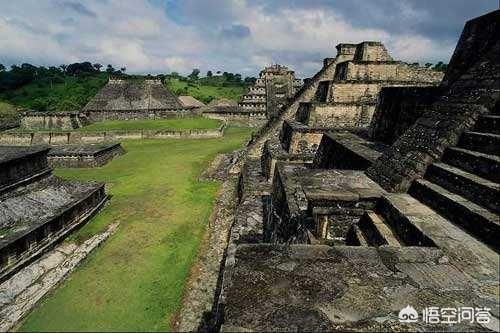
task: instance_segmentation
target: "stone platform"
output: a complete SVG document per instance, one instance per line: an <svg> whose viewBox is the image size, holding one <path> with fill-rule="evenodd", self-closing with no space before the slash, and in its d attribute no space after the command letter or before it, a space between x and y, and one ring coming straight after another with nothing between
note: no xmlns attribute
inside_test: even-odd
<svg viewBox="0 0 500 333"><path fill-rule="evenodd" d="M105 165L117 156L123 155L125 151L119 142L106 144L69 145L53 146L48 154L48 162L51 167L56 168L78 168L99 167Z"/></svg>
<svg viewBox="0 0 500 333"><path fill-rule="evenodd" d="M107 199L104 184L100 183L72 181L63 180L51 174L51 170L48 166L47 157L48 147L30 147L26 148L0 147L0 187L0 281L6 278L47 250L77 227L86 222L100 209Z"/></svg>
<svg viewBox="0 0 500 333"><path fill-rule="evenodd" d="M484 307L489 305L480 289L487 290L494 287L493 281L478 284L463 271L450 264L445 254L440 249L413 247L405 248L383 247L333 247L318 245L280 245L261 244L239 246L235 258L235 263L224 282L224 294L221 306L224 310L224 323L220 331L425 331L449 329L456 331L483 331L495 328L495 323L483 324L467 321L451 326L422 323L422 309L431 306L446 308L452 306ZM418 312L420 320L414 323L401 323L398 319L398 313L409 304Z"/></svg>

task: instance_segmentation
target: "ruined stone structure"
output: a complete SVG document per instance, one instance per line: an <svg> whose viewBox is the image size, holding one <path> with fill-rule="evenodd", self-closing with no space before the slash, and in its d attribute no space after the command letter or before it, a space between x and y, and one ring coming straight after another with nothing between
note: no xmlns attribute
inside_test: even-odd
<svg viewBox="0 0 500 333"><path fill-rule="evenodd" d="M354 129L358 132L370 124L382 89L389 87L399 87L413 91L439 91L438 85L444 74L424 68L416 67L397 61L393 61L382 43L378 42L363 42L359 44L338 44L337 49L337 56L334 60L326 59L324 63L326 67L336 64L334 71L330 72L330 79L320 78L316 84L316 90L309 100L299 102L295 111L295 116L284 120L279 138L271 138L264 145L264 156L262 160L265 176L271 180L274 174L274 167L277 161L292 161L300 163L312 163L316 151L323 137L324 133L331 129L338 128Z"/></svg>
<svg viewBox="0 0 500 333"><path fill-rule="evenodd" d="M243 111L253 113L264 113L268 119L277 117L281 109L287 102L289 98L293 97L296 92L302 85L301 80L295 78L294 72L285 66L276 64L265 68L259 73L259 77L256 81L254 85L250 87L248 93L241 97L239 104Z"/></svg>
<svg viewBox="0 0 500 333"><path fill-rule="evenodd" d="M203 109L203 116L209 118L223 120L231 124L255 127L261 127L269 120L278 116L283 106L291 99L301 86L301 80L295 78L294 72L285 66L277 64L269 66L260 72L259 77L254 85L250 87L248 92L241 99L237 105L211 105Z"/></svg>
<svg viewBox="0 0 500 333"><path fill-rule="evenodd" d="M309 331L489 330L498 331L500 314L498 293L500 236L500 128L500 14L499 10L467 22L442 83L440 74L393 61L381 43L340 44L337 59L326 59L323 67L296 95L276 121L268 125L247 149L248 155L242 167L238 188L238 203L221 274L220 289L213 314L216 326L225 331L243 330L262 331L300 330ZM441 323L425 321L423 314L428 307L448 308L473 307L475 320L462 320L451 326ZM417 320L404 320L407 311L417 316ZM477 320L480 310L488 320Z"/></svg>
<svg viewBox="0 0 500 333"><path fill-rule="evenodd" d="M69 145L56 146L52 146L47 156L49 166L53 168L80 168L99 167L104 165L111 161L114 157L122 155L126 152L125 151L120 143L106 143L102 144Z"/></svg>
<svg viewBox="0 0 500 333"><path fill-rule="evenodd" d="M49 148L43 147L16 147L0 146L0 281L1 281L50 248L73 230L90 219L102 206L108 197L105 193L104 184L98 183L71 181L66 181L52 175L52 169L48 166L47 155Z"/></svg>
<svg viewBox="0 0 500 333"><path fill-rule="evenodd" d="M147 80L141 81L117 79L111 79L83 109L83 113L92 121L115 120L152 119L157 119L179 117L193 115L192 111L194 107L187 107L162 84L161 80Z"/></svg>
<svg viewBox="0 0 500 333"><path fill-rule="evenodd" d="M43 112L27 111L22 114L21 122L20 126L22 130L71 130L80 128L90 123L85 114L78 112Z"/></svg>

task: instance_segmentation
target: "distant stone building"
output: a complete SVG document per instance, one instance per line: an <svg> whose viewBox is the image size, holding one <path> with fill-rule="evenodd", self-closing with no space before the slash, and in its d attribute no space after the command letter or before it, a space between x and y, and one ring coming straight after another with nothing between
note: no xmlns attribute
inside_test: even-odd
<svg viewBox="0 0 500 333"><path fill-rule="evenodd" d="M83 111L91 121L112 120L146 119L167 118L189 114L193 107L187 107L171 92L162 84L161 80L151 79L141 81L141 80L110 79L108 83L101 89L95 97L91 99L83 109Z"/></svg>
<svg viewBox="0 0 500 333"><path fill-rule="evenodd" d="M247 126L256 127L262 126L270 119L276 118L280 113L281 108L292 98L301 86L301 80L295 78L294 72L285 66L276 64L265 68L260 72L259 76L254 85L250 87L248 92L242 97L237 105L226 105L219 103L216 106L211 103L203 111L203 116L209 118L223 120L233 124L242 124Z"/></svg>
<svg viewBox="0 0 500 333"><path fill-rule="evenodd" d="M294 72L285 66L277 64L262 69L254 86L250 87L248 93L241 98L239 105L243 111L250 112L258 112L265 113L267 118L274 118L278 115L281 108L286 103L289 98L293 97L295 93L302 85L301 80L295 78Z"/></svg>

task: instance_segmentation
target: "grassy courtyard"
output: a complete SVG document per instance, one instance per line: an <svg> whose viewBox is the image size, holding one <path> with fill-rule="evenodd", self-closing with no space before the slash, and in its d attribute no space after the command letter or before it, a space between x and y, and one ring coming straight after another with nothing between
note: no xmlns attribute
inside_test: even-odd
<svg viewBox="0 0 500 333"><path fill-rule="evenodd" d="M59 176L74 179L103 181L109 185L108 193L113 195L109 205L89 223L72 236L72 240L80 241L106 228L110 223L119 222L120 226L117 232L99 248L95 250L79 268L29 315L19 330L26 331L169 331L171 318L179 308L185 282L205 229L220 183L210 181L198 182L196 177L217 153L229 152L242 146L251 133L248 128L228 128L224 138L199 140L139 140L122 142L128 152L102 168L56 170Z"/></svg>

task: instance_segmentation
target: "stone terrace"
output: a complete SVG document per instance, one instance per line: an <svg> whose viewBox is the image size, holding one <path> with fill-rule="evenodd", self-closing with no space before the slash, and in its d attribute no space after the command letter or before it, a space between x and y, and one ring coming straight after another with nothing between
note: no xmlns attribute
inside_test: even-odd
<svg viewBox="0 0 500 333"><path fill-rule="evenodd" d="M104 188L104 184L87 182L65 181L53 176L47 162L47 156L48 148L40 147L23 148L19 147L0 147L0 280L3 280L47 250L54 244L62 239L75 228L84 223L103 205L107 198Z"/></svg>

